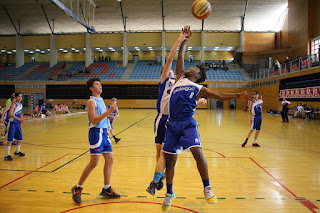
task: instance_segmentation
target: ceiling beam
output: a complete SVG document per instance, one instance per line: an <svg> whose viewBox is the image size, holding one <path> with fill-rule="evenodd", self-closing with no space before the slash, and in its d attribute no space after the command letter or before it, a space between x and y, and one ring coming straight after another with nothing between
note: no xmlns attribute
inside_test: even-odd
<svg viewBox="0 0 320 213"><path fill-rule="evenodd" d="M244 27L245 19L247 12L248 4L249 0L246 0L246 4L243 17L241 17L241 31L244 31Z"/></svg>
<svg viewBox="0 0 320 213"><path fill-rule="evenodd" d="M45 10L42 4L41 6L42 10L45 16L46 20L48 24L52 34L54 34L53 28L51 26L49 21Z"/></svg>
<svg viewBox="0 0 320 213"><path fill-rule="evenodd" d="M162 23L163 31L165 31L165 27L163 26L165 26L164 17L164 7L163 0L161 1L162 11Z"/></svg>
<svg viewBox="0 0 320 213"><path fill-rule="evenodd" d="M123 22L124 32L126 32L126 18L128 17L124 17L123 9L122 5L122 1L119 1L120 5L121 13Z"/></svg>
<svg viewBox="0 0 320 213"><path fill-rule="evenodd" d="M20 23L19 26L19 32L13 21L10 15L5 6L3 6L3 8L5 11L11 22L11 23L15 29L15 31L16 31L19 36L20 34Z"/></svg>

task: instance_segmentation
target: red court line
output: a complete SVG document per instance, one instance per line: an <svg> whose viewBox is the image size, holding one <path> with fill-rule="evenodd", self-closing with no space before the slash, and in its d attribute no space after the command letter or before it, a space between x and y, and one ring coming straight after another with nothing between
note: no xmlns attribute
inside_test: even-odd
<svg viewBox="0 0 320 213"><path fill-rule="evenodd" d="M222 154L220 153L210 149L204 148L202 149L207 150L208 150L216 153L220 155L224 158L227 158Z"/></svg>
<svg viewBox="0 0 320 213"><path fill-rule="evenodd" d="M58 160L59 160L64 157L68 155L69 154L67 154L63 156L48 163L38 168L31 172L27 173L24 175L18 178L17 178L14 180L0 187L0 189L1 189L21 179L31 174L36 171L37 171L46 166Z"/></svg>
<svg viewBox="0 0 320 213"><path fill-rule="evenodd" d="M162 203L150 202L134 201L117 201L119 202L114 202L102 203L92 204L84 206L82 206L66 210L61 212L62 213L73 211L79 209L85 208L93 206L103 205L106 204L106 205L111 204L115 204L132 203L150 204L158 205L162 205ZM172 207L181 209L191 212L196 213L200 213L200 212L193 210L178 206L174 205L172 205Z"/></svg>
<svg viewBox="0 0 320 213"><path fill-rule="evenodd" d="M270 173L267 171L258 163L250 157L248 158L253 162L259 167L273 179L279 184L287 191L296 198L302 198L295 195L297 194L294 193L283 184L276 178ZM313 203L308 200L304 201L300 201L304 206L308 208L311 212L315 213L317 212L312 209L318 209L318 207L313 204ZM303 199L305 199L304 197Z"/></svg>

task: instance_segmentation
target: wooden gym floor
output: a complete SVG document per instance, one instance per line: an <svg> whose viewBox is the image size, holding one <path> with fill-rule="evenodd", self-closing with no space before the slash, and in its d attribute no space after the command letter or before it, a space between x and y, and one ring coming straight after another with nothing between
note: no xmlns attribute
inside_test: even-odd
<svg viewBox="0 0 320 213"><path fill-rule="evenodd" d="M286 212L290 213L319 212L320 204L320 129L318 121L307 122L302 119L290 119L290 123L282 123L280 116L264 114L262 128L258 141L262 148L254 148L250 146L253 140L253 134L246 148L240 147L250 129L248 113L240 111L223 111L197 110L195 117L199 124L199 130L202 139L203 151L208 163L211 185L219 200L219 204L206 204L203 198L203 186L191 153L185 152L179 156L173 187L176 195L171 212ZM157 110L140 110L120 109L120 117L114 124L115 131L122 139L117 145L113 141L114 155L114 163L111 181L113 187L123 196L117 200L106 200L99 196L103 183L103 159L85 182L82 198L83 202L81 206L75 206L72 201L70 189L76 184L89 159L87 131L88 121L86 112L81 112L70 115L29 122L22 125L24 141L20 151L26 153L26 157L15 157L13 162L4 162L5 145L0 147L0 212L131 212L160 212L165 191L165 187L153 197L145 191L153 177L155 162L155 146L153 140L153 124ZM15 152L15 146L12 146L11 153Z"/></svg>

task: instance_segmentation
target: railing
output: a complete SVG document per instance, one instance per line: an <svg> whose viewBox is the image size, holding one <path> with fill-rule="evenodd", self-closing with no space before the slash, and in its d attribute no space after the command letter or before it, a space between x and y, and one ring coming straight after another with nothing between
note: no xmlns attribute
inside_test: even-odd
<svg viewBox="0 0 320 213"><path fill-rule="evenodd" d="M251 79L255 80L269 78L271 77L283 75L288 73L297 72L315 67L320 66L320 64L319 55L314 54L312 55L311 55L300 57L294 60L280 64L280 67L276 66L275 66L271 68L260 68L258 72L248 74Z"/></svg>

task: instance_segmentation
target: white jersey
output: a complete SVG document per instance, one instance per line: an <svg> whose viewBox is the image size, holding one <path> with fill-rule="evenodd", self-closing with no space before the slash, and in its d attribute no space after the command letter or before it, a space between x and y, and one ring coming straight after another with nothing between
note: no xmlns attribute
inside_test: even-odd
<svg viewBox="0 0 320 213"><path fill-rule="evenodd" d="M169 107L170 93L172 88L175 83L175 79L173 78L167 78L163 83L159 83L159 94L157 104L157 108L158 114L167 115L169 115Z"/></svg>
<svg viewBox="0 0 320 213"><path fill-rule="evenodd" d="M257 116L262 116L262 108L263 100L259 99L260 100L254 100L253 102L251 111L252 115Z"/></svg>

